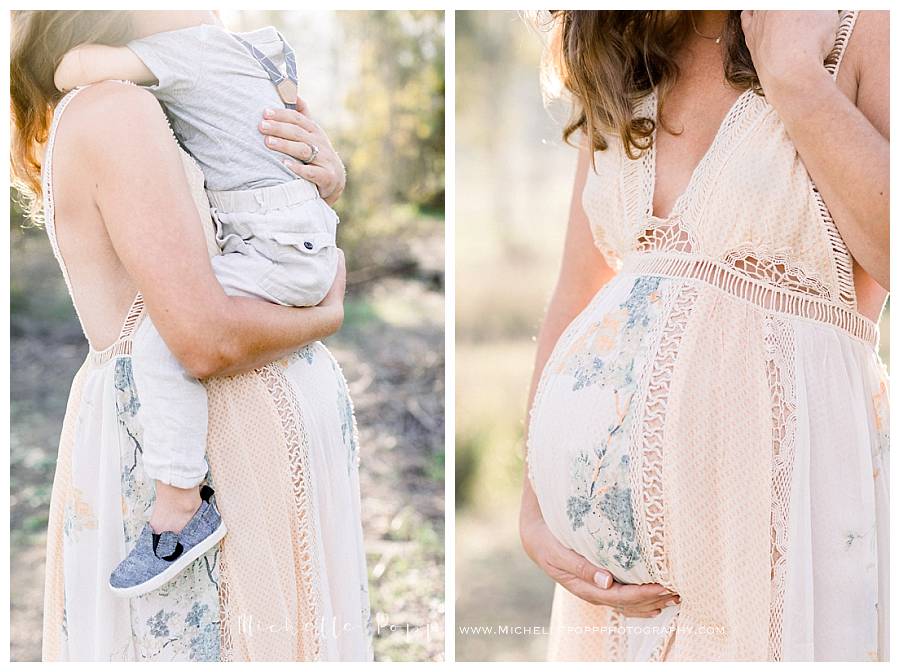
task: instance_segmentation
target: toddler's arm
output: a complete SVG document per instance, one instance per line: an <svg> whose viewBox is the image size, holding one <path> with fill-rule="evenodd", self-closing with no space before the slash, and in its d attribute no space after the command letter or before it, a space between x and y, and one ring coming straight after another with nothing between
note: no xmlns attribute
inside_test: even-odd
<svg viewBox="0 0 900 672"><path fill-rule="evenodd" d="M85 44L68 51L55 71L54 82L58 90L67 91L77 87L108 80L125 80L140 84L150 84L156 82L156 78L139 57L127 47L116 47L92 44Z"/></svg>

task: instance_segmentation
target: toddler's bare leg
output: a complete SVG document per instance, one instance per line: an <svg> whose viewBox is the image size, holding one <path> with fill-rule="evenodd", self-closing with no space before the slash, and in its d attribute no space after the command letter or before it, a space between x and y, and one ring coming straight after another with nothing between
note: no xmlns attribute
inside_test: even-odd
<svg viewBox="0 0 900 672"><path fill-rule="evenodd" d="M201 502L199 485L189 488L178 488L156 480L156 498L149 522L155 533L159 534L165 531L180 532L200 507Z"/></svg>

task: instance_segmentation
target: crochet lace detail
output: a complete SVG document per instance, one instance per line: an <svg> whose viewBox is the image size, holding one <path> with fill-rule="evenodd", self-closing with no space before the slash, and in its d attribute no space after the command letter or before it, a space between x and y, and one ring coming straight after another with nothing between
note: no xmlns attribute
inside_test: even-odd
<svg viewBox="0 0 900 672"><path fill-rule="evenodd" d="M625 661L626 640L625 617L621 612L613 609L610 613L608 625L609 629L608 642L608 659L611 661Z"/></svg>
<svg viewBox="0 0 900 672"><path fill-rule="evenodd" d="M683 285L664 296L665 306L664 319L659 320L659 333L653 336L651 350L657 353L641 390L640 406L643 410L643 423L634 423L630 440L634 463L640 467L631 471L631 483L637 514L635 518L636 536L641 547L641 554L654 581L672 589L665 540L665 507L663 493L663 461L665 420L672 377L680 345L697 292L695 287Z"/></svg>
<svg viewBox="0 0 900 672"><path fill-rule="evenodd" d="M231 628L231 622L228 617L233 605L230 593L230 584L228 576L227 557L228 542L227 537L221 542L221 550L219 554L219 576L218 591L220 614L220 656L222 662L233 662L235 658L235 642Z"/></svg>
<svg viewBox="0 0 900 672"><path fill-rule="evenodd" d="M317 513L312 494L309 434L305 431L302 409L293 387L286 379L282 367L275 362L259 369L259 374L269 391L283 426L289 460L295 519L295 541L294 546L302 592L299 597L302 611L299 624L315 624L312 628L304 628L299 634L300 660L309 661L319 660L321 649L320 614L320 599L319 559L316 554L316 529Z"/></svg>
<svg viewBox="0 0 900 672"><path fill-rule="evenodd" d="M794 348L793 332L790 325L780 317L767 316L764 333L767 373L772 402L772 537L771 541L772 585L769 631L769 660L781 660L783 625L783 613L788 540L788 528L791 484L797 431Z"/></svg>
<svg viewBox="0 0 900 672"><path fill-rule="evenodd" d="M878 328L876 324L858 312L843 305L808 293L801 293L761 281L737 270L732 265L695 255L653 252L627 254L623 260L623 271L637 274L692 279L714 286L732 296L751 303L768 312L790 315L831 325L872 346L877 346Z"/></svg>
<svg viewBox="0 0 900 672"><path fill-rule="evenodd" d="M831 292L826 285L798 263L789 250L767 251L764 247L750 243L743 243L726 252L722 261L743 276L789 291L820 297L827 300L831 300ZM635 252L672 252L688 254L700 254L700 245L693 231L680 215L676 214L664 219L649 217L649 225L636 239Z"/></svg>
<svg viewBox="0 0 900 672"><path fill-rule="evenodd" d="M697 240L681 217L676 216L665 220L653 218L653 223L638 236L635 247L638 252L666 251L690 253L696 251L698 247Z"/></svg>
<svg viewBox="0 0 900 672"><path fill-rule="evenodd" d="M838 285L838 299L849 307L855 309L857 305L854 281L852 258L830 213L817 187L811 178L813 194L817 207L817 213L823 227L832 253L831 258ZM836 78L858 15L858 11L843 10L833 48L826 62L826 69L834 80Z"/></svg>
<svg viewBox="0 0 900 672"><path fill-rule="evenodd" d="M645 221L652 213L653 182L646 177L655 175L655 136L654 143L636 159L630 159L622 153L619 166L620 186L622 193L622 207L626 223ZM654 117L657 103L655 92L640 100L636 107L636 116L641 117Z"/></svg>
<svg viewBox="0 0 900 672"><path fill-rule="evenodd" d="M723 261L744 276L798 293L821 297L827 300L831 298L831 293L826 285L801 267L787 250L769 253L752 244L744 244L726 253Z"/></svg>

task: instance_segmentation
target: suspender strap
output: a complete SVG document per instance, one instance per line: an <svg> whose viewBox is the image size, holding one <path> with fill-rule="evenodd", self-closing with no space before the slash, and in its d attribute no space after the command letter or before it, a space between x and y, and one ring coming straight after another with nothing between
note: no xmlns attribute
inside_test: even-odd
<svg viewBox="0 0 900 672"><path fill-rule="evenodd" d="M286 107L290 109L295 107L298 81L297 66L294 51L279 33L277 34L282 43L285 66L285 74L277 67L271 59L255 46L235 33L234 36L250 53L264 69L281 97Z"/></svg>

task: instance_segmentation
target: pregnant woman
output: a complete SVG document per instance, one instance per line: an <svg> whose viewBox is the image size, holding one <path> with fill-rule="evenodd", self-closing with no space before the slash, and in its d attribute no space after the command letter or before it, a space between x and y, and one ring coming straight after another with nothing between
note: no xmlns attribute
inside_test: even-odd
<svg viewBox="0 0 900 672"><path fill-rule="evenodd" d="M550 53L575 109L565 135L578 134L582 146L561 275L541 331L534 378L520 531L526 551L557 583L551 626L551 658L591 660L888 660L888 381L877 351L877 323L888 289L888 20L876 12L625 12L559 11L552 14Z"/></svg>
<svg viewBox="0 0 900 672"><path fill-rule="evenodd" d="M175 142L159 103L147 92L126 83L106 82L77 90L63 99L53 85L54 70L65 52L81 43L123 44L128 38L106 12L14 12L12 48L13 162L17 178L35 196L44 196L43 220L91 349L73 382L62 433L50 509L42 655L45 660L370 660L368 581L361 533L357 442L351 400L337 363L318 339L337 331L343 319L343 264L330 291L318 307L293 308L226 295L213 273L210 257L219 254L200 168ZM207 457L217 505L230 531L224 541L192 563L172 581L137 598L116 597L107 586L109 573L134 545L153 506L154 485L143 469L141 397L133 373L152 325L191 375L206 380L209 403ZM325 134L303 113L283 109L267 121L268 146L299 159L290 167L316 183L323 197L333 203L343 189L343 169ZM302 135L319 148L314 165L302 165L312 154Z"/></svg>

